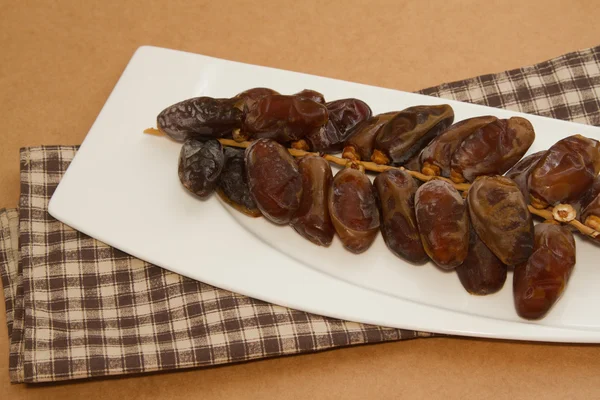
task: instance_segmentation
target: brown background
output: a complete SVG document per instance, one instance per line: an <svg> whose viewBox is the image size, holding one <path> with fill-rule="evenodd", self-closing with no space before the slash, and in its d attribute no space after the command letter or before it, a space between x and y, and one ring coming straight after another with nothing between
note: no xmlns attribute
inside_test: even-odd
<svg viewBox="0 0 600 400"><path fill-rule="evenodd" d="M0 206L16 206L18 197L18 149L22 146L49 144L80 144L135 49L146 44L168 47L234 60L410 91L449 81L526 65L582 48L600 45L600 10L597 0L421 1L270 1L266 10L256 1L48 1L0 0L0 111L3 139L0 145ZM426 339L345 349L316 354L269 360L218 368L98 381L30 387L8 383L8 342L6 329L0 327L0 399L131 397L178 399L280 398L285 399L330 398L492 398L531 397L540 398L598 398L600 391L600 346L545 345L462 339ZM2 302L0 319L4 322L4 306Z"/></svg>

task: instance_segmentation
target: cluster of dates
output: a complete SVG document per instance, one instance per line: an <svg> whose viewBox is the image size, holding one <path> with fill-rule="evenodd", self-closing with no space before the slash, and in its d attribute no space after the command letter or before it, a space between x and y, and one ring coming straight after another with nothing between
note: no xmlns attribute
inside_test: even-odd
<svg viewBox="0 0 600 400"><path fill-rule="evenodd" d="M454 123L454 113L450 105L419 106L373 116L368 105L357 98L326 102L320 93L308 89L293 95L282 95L266 88L255 88L241 93L231 99L193 98L167 108L157 117L158 129L178 141L184 141L179 162L179 179L190 192L205 198L215 190L223 200L239 211L254 217L263 216L277 225L290 225L301 235L315 244L329 246L336 232L347 251L362 253L369 248L380 231L388 248L397 256L414 264L422 264L431 259L442 269L456 271L462 284L469 293L481 295L497 292L504 286L508 268L514 268L513 290L517 312L524 318L535 319L543 317L562 294L575 264L575 244L572 232L568 227L549 221L534 226L528 205L540 208L566 203L572 205L581 221L593 227L600 226L600 146L597 141L577 135L563 139L547 150L522 158L536 138L532 125L524 118L499 119L492 116L475 117ZM334 176L328 162L318 155L307 155L296 161L285 146L327 153L342 152L349 164ZM381 164L401 165L434 178L422 184L404 169L390 169L379 174L372 183L358 162L366 160ZM218 137L252 141L246 150L221 146ZM469 190L462 195L450 182L471 182Z"/></svg>

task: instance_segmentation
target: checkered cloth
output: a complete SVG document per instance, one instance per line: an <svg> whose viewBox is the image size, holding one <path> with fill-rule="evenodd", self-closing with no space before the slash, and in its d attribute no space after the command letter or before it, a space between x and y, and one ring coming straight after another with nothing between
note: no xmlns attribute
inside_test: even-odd
<svg viewBox="0 0 600 400"><path fill-rule="evenodd" d="M269 304L191 280L136 259L82 234L53 219L47 212L48 201L77 150L74 146L47 146L21 149L21 196L19 210L11 209L0 210L0 269L5 296L10 343L9 373L12 382L42 382L215 365L270 357L312 352L344 346L423 337L431 334L372 326L327 318ZM425 89L420 93L596 125L600 125L600 47L568 54L533 66Z"/></svg>

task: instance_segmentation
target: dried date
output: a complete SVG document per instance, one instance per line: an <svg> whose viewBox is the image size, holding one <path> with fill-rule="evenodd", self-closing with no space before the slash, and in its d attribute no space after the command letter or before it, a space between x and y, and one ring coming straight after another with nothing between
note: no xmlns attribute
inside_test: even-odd
<svg viewBox="0 0 600 400"><path fill-rule="evenodd" d="M326 104L325 100L324 95L316 91L308 89L305 89L293 95L295 96L307 98L321 104Z"/></svg>
<svg viewBox="0 0 600 400"><path fill-rule="evenodd" d="M280 94L276 91L268 88L259 87L249 89L238 94L234 97L234 101L235 107L245 113L249 110L256 101L261 98L268 95L275 95Z"/></svg>
<svg viewBox="0 0 600 400"><path fill-rule="evenodd" d="M545 153L545 151L539 151L528 156L522 159L505 174L506 177L513 180L517 185L521 191L526 201L529 202L530 197L529 188L529 177L533 169Z"/></svg>
<svg viewBox="0 0 600 400"><path fill-rule="evenodd" d="M178 167L178 174L180 181L187 190L196 195L202 198L209 196L213 191L216 186L224 164L224 157L222 145L219 141L211 140L204 142L194 139L188 139L183 145L180 152Z"/></svg>
<svg viewBox="0 0 600 400"><path fill-rule="evenodd" d="M370 161L373 153L375 137L376 137L382 127L392 118L398 113L396 112L390 112L377 115L370 118L358 127L356 132L344 142L343 157L355 161Z"/></svg>
<svg viewBox="0 0 600 400"><path fill-rule="evenodd" d="M220 198L235 209L251 217L260 217L261 213L253 199L250 192L247 179L244 157L244 150L227 146L224 150L225 160L224 166L220 176L216 191Z"/></svg>

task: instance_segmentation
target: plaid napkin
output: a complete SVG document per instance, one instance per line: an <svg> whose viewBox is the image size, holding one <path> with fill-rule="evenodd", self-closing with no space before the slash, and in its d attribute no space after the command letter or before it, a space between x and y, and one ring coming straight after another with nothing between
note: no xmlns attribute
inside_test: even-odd
<svg viewBox="0 0 600 400"><path fill-rule="evenodd" d="M379 327L327 318L281 307L222 290L172 273L132 257L78 232L53 219L47 212L48 201L77 150L77 146L46 146L21 149L21 196L19 209L0 209L0 269L6 304L10 344L9 374L12 382L42 382L215 365L279 356L312 352L351 345L408 339L433 335L425 333ZM424 94L548 116L600 126L600 46L559 57L533 66L442 85L422 90Z"/></svg>

